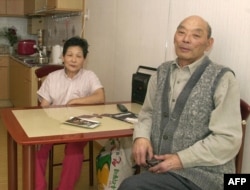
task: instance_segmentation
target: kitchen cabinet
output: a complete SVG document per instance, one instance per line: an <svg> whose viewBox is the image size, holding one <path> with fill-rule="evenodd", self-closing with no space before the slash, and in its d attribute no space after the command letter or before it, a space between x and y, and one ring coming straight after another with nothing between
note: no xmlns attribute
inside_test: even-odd
<svg viewBox="0 0 250 190"><path fill-rule="evenodd" d="M35 74L35 70L39 67L29 67L23 64L19 61L15 59L12 57L10 57L10 86L10 100L12 104L16 107L23 106L33 106L37 105L37 97L36 93L37 89L37 80Z"/></svg>
<svg viewBox="0 0 250 190"><path fill-rule="evenodd" d="M28 34L36 35L38 34L38 30L42 30L45 29L45 21L44 17L31 17L27 19L29 20L28 21L27 30Z"/></svg>
<svg viewBox="0 0 250 190"><path fill-rule="evenodd" d="M40 10L45 9L46 1L47 0L24 0L24 14L34 14Z"/></svg>
<svg viewBox="0 0 250 190"><path fill-rule="evenodd" d="M6 0L0 0L0 12L1 16L2 14L6 14Z"/></svg>
<svg viewBox="0 0 250 190"><path fill-rule="evenodd" d="M13 16L24 16L24 0L0 0L0 15Z"/></svg>
<svg viewBox="0 0 250 190"><path fill-rule="evenodd" d="M9 56L0 56L0 99L3 100L8 100L9 98Z"/></svg>
<svg viewBox="0 0 250 190"><path fill-rule="evenodd" d="M82 11L83 9L83 2L84 0L43 0L39 0L33 1L35 0L24 0L24 13L28 15L37 14L49 14L56 13L73 12Z"/></svg>

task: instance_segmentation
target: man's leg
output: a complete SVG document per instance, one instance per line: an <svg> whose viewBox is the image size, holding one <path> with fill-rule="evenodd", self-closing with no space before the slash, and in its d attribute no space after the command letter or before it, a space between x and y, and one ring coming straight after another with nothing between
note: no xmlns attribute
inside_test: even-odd
<svg viewBox="0 0 250 190"><path fill-rule="evenodd" d="M180 176L170 172L160 174L156 174L149 172L143 172L143 173L129 177L123 181L118 189L119 190L127 190L131 189L136 190L151 190L155 189L160 190L202 190L190 181Z"/></svg>
<svg viewBox="0 0 250 190"><path fill-rule="evenodd" d="M87 143L88 142L76 142L74 143L70 143L66 144L65 149L65 158L64 156L62 171L60 181L58 188L58 190L74 190L74 187L81 173L81 169L84 156L83 152L84 148Z"/></svg>

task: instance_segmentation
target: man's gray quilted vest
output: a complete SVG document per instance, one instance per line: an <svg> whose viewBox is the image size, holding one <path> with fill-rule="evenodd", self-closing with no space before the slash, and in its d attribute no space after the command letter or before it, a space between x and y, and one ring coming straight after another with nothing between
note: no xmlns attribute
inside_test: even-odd
<svg viewBox="0 0 250 190"><path fill-rule="evenodd" d="M182 91L177 100L175 107L171 114L168 101L169 101L170 81L170 67L172 62L163 63L158 70L157 89L154 106L151 137L154 153L158 154L175 153L188 147L208 136L211 132L208 127L211 112L214 108L213 99L214 92L221 77L225 72L229 71L229 69L213 63L205 56L203 63L198 67L189 80ZM223 173L234 173L235 166L233 160L221 166L186 168L181 170L171 171L191 180L200 187L205 190L216 190L223 189Z"/></svg>

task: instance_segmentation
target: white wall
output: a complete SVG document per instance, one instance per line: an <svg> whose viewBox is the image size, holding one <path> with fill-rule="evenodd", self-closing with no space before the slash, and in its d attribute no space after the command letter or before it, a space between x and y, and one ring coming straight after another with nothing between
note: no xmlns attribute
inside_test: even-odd
<svg viewBox="0 0 250 190"><path fill-rule="evenodd" d="M90 19L86 21L85 36L90 43L90 51L88 63L88 67L96 72L105 86L107 101L130 100L131 88L131 77L139 65L146 65L156 67L165 60L173 59L175 56L173 49L173 35L179 23L184 17L195 14L202 16L209 22L213 30L213 35L215 42L211 55L211 59L221 64L227 65L233 69L240 84L241 97L250 104L250 88L246 85L250 78L249 72L250 56L247 56L250 52L249 44L250 40L250 0L211 0L207 1L195 0L129 0L86 0L86 8L90 10ZM247 160L250 160L250 151L249 147L250 141L250 130L248 126L246 134L245 147L243 166L243 172L250 173L250 165ZM168 45L167 49L165 48L166 40ZM250 118L247 125L250 126Z"/></svg>
<svg viewBox="0 0 250 190"><path fill-rule="evenodd" d="M168 13L168 0L157 0L157 4L155 0L124 0L126 1L118 0L86 0L86 9L90 9L90 19L85 22L85 36L90 44L90 53L88 59L88 68L92 69L97 73L105 87L107 101L126 101L130 100L131 94L131 83L132 75L137 69L138 65L144 65L156 67L165 60L165 48Z"/></svg>

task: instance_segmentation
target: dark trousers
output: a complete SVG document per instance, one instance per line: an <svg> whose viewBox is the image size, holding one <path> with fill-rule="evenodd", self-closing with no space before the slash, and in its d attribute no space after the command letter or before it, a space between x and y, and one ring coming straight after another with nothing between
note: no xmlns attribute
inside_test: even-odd
<svg viewBox="0 0 250 190"><path fill-rule="evenodd" d="M118 190L169 190L202 190L192 182L185 178L176 174L169 172L158 174L153 173L149 172L143 172L143 173L136 175L130 177L124 180L119 187Z"/></svg>

